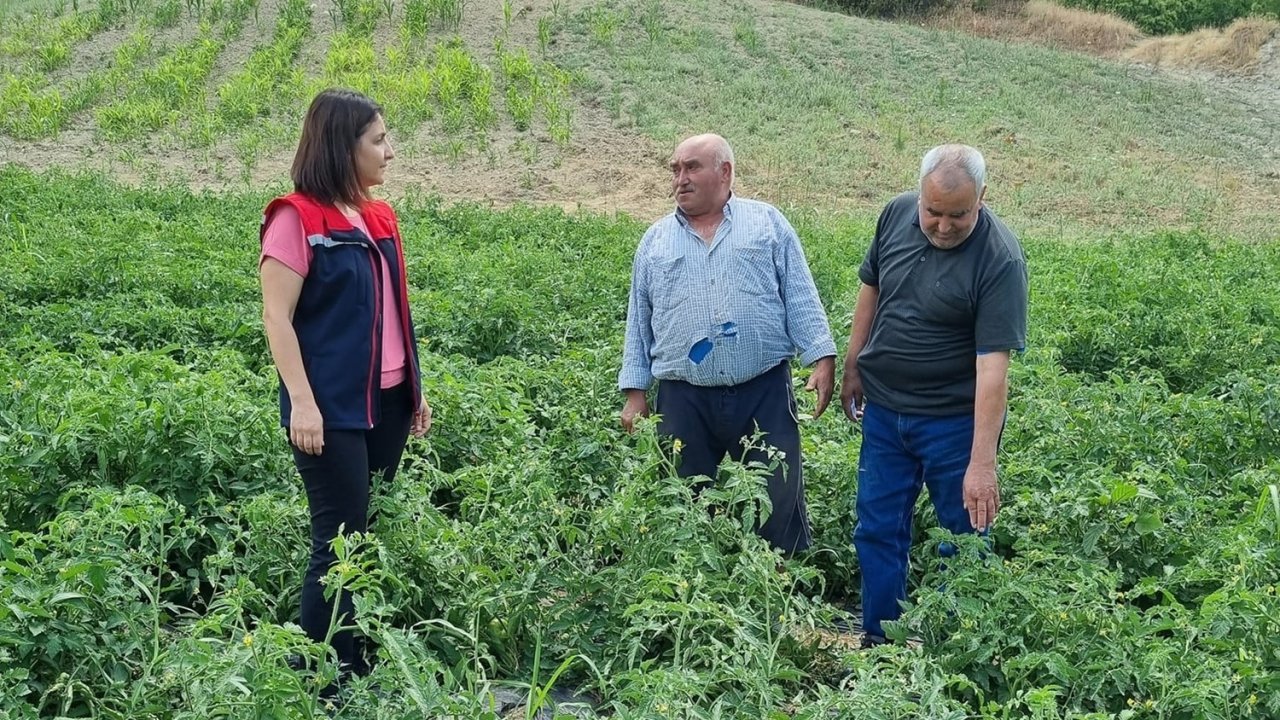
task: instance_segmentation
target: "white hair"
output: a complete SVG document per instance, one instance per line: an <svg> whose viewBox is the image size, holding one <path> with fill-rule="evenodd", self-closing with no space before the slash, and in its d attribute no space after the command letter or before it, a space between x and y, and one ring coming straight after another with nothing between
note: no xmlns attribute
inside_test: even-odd
<svg viewBox="0 0 1280 720"><path fill-rule="evenodd" d="M728 141L721 137L715 134L713 141L714 152L713 158L717 171L727 162L730 166L730 189L733 186L736 175L736 164L733 150Z"/></svg>
<svg viewBox="0 0 1280 720"><path fill-rule="evenodd" d="M985 176L986 172L985 161L980 151L970 146L961 144L943 144L930 149L924 156L921 163L919 178L921 189L926 178L938 170L961 170L974 184L975 190L980 193L985 184Z"/></svg>

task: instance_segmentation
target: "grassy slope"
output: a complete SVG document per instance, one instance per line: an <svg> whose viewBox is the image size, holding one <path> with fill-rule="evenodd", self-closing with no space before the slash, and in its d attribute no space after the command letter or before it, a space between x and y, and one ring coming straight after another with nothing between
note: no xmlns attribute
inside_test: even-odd
<svg viewBox="0 0 1280 720"><path fill-rule="evenodd" d="M961 140L986 150L992 165L990 202L1028 236L1079 236L1140 228L1202 228L1211 234L1257 240L1277 237L1269 209L1280 187L1280 122L1222 87L1062 51L998 43L953 33L845 16L775 1L580 0L565 3L536 0L513 17L511 35L531 45L541 21L551 29L550 58L579 72L577 145L563 159L564 165L593 168L609 136L653 140L651 155L661 156L683 134L710 129L726 134L738 149L743 191L786 205L873 213L888 196L913 183L914 166L923 150L938 141ZM181 130L115 150L81 131L79 150L49 152L63 140L14 146L0 160L69 164L92 152L184 166L193 174L210 165L209 149L192 146ZM288 141L262 143L263 123L230 129L228 164L248 148L276 181L288 166ZM501 7L470 3L464 25L468 46L485 53L502 22ZM527 168L512 144L498 139L487 165L500 169L493 182L508 188ZM424 170L459 162L425 148L403 156L400 177L420 177ZM322 31L304 51L306 83L321 73L330 35ZM651 162L633 157L613 160L624 177L662 176ZM296 128L303 104L275 108L269 123ZM562 179L565 205L592 195L595 188ZM216 90L236 64L225 63L206 83L210 106L217 107ZM394 31L384 19L378 29L377 47L394 44ZM653 212L654 203L634 199L623 207L644 216ZM479 196L483 186L453 183L458 198ZM323 31L329 22L322 1L312 27ZM546 202L531 186L508 194ZM269 24L245 30L267 42ZM495 134L514 133L505 114ZM262 12L269 16L278 0L261 0ZM464 157L454 175L469 173ZM397 5L396 28L403 19L403 5ZM375 74L389 71L381 61Z"/></svg>
<svg viewBox="0 0 1280 720"><path fill-rule="evenodd" d="M992 164L992 201L1028 232L1048 234L1141 227L1204 227L1212 232L1258 239L1277 235L1267 207L1278 183L1263 174L1274 169L1279 123L1259 117L1212 86L1171 79L1146 69L1048 49L1003 44L962 35L827 13L796 5L760 0L626 3L615 0L604 9L579 12L573 26L580 40L560 46L560 59L596 81L600 95L623 117L667 146L686 133L714 128L732 139L738 151L743 185L750 191L789 204L871 207L913 181L916 159L935 142L959 140L984 148Z"/></svg>

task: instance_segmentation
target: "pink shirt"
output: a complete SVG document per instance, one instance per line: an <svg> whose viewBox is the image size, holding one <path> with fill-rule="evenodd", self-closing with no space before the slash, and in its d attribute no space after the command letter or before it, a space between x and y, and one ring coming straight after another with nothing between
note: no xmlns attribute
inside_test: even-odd
<svg viewBox="0 0 1280 720"><path fill-rule="evenodd" d="M303 278L307 276L313 255L313 251L306 240L300 217L295 207L285 205L275 212L269 220L264 235L259 263L270 257L280 262ZM384 320L382 324L382 370L380 382L380 388L394 387L405 380L406 355L404 335L396 308L395 297L399 288L394 286L386 260L379 252L383 288L382 313ZM353 225L368 236L369 232L362 217L347 217Z"/></svg>

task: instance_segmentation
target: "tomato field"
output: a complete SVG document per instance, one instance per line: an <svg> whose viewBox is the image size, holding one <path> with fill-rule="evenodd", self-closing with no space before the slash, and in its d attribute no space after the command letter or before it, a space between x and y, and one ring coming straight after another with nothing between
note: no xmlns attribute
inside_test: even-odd
<svg viewBox="0 0 1280 720"><path fill-rule="evenodd" d="M586 705L558 707L561 716L632 718L1264 718L1280 716L1280 294L1280 249L1176 232L1067 243L1024 238L1032 276L1031 347L1015 361L1001 463L1005 503L988 552L968 541L944 570L932 558L939 537L926 502L920 506L910 608L890 635L918 640L863 652L842 647L832 627L857 596L858 564L850 544L859 434L836 412L802 423L815 549L783 564L748 530L763 490L756 468L729 467L715 489L696 497L660 453L651 427L630 438L619 430L616 383L631 256L644 225L630 219L548 209L450 206L414 194L398 201L434 430L413 443L394 486L377 488L372 532L342 544L327 587L355 595L361 629L378 647L379 664L334 713L348 718L501 717L500 689L532 696L513 716L531 717L550 692L572 689ZM335 669L295 624L307 543L307 508L275 414L275 376L262 334L255 229L268 194L125 188L95 176L9 168L0 180L0 710L0 718L299 718L325 715L317 693ZM845 333L871 222L792 211L837 338ZM315 671L291 670L289 658L308 658Z"/></svg>

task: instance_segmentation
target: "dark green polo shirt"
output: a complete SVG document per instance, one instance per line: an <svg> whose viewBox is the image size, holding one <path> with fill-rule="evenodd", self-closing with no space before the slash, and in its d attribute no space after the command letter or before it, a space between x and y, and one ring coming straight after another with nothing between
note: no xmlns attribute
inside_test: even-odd
<svg viewBox="0 0 1280 720"><path fill-rule="evenodd" d="M1025 257L1015 234L984 206L972 234L959 246L946 250L934 248L920 228L916 192L903 193L888 204L880 216L874 240L858 273L863 283L879 288L878 304L868 340L857 360L867 400L898 412L941 416L973 412L976 382L976 354L1021 349L1026 345L1028 281Z"/></svg>

